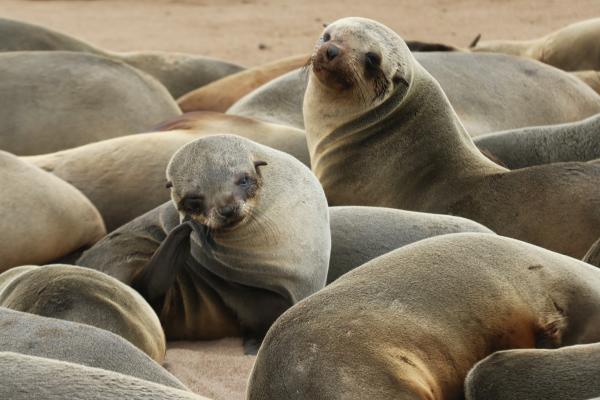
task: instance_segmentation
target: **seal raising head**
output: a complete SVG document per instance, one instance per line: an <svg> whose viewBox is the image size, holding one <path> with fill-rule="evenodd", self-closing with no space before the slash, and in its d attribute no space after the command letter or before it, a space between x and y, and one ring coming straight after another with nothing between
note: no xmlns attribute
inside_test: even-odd
<svg viewBox="0 0 600 400"><path fill-rule="evenodd" d="M224 151L221 141L206 141L205 146L185 146L175 153L167 168L167 186L171 191L171 197L179 212L182 221L190 219L212 230L222 230L233 229L251 215L262 183L260 167L267 165L267 161L238 157L239 153L251 154L244 148L244 143L240 141L232 141L229 145L238 147L238 149ZM203 160L204 170L199 172L197 166L198 160Z"/></svg>

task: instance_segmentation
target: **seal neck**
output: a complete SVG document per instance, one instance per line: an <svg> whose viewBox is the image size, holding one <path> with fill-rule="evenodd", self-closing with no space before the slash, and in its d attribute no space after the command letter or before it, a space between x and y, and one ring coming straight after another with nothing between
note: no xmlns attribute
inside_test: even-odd
<svg viewBox="0 0 600 400"><path fill-rule="evenodd" d="M457 116L440 86L419 63L413 60L414 67L408 90L401 87L382 104L325 135L315 135L316 140L309 140L313 170L322 183L331 205L354 204L395 207L420 210L424 200L441 185L455 185L466 179L506 171L483 156L476 147ZM308 131L308 136L313 136L313 132Z"/></svg>

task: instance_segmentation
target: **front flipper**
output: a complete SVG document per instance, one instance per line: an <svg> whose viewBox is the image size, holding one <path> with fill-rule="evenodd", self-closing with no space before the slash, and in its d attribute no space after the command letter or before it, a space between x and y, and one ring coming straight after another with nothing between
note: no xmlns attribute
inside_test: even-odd
<svg viewBox="0 0 600 400"><path fill-rule="evenodd" d="M185 222L172 229L166 238L161 244L148 263L133 279L131 286L136 290L144 297L157 313L162 309L166 293L172 287L181 268L185 263L190 254L190 233L192 229L189 222Z"/></svg>

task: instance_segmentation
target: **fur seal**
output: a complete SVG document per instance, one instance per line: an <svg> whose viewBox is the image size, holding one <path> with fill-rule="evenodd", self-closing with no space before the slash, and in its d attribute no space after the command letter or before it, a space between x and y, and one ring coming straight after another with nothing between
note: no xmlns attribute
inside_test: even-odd
<svg viewBox="0 0 600 400"><path fill-rule="evenodd" d="M163 361L166 349L165 337L158 319L153 310L141 296L129 287L111 277L93 270L76 266L55 264L41 267L31 265L12 268L0 275L0 307L33 314L91 325L114 333L126 339L159 363Z"/></svg>
<svg viewBox="0 0 600 400"><path fill-rule="evenodd" d="M159 132L131 135L106 140L59 152L24 158L30 162L75 186L85 194L99 210L106 224L109 232L169 200L169 194L164 187L164 172L171 157L179 148L195 139L221 133L233 133L291 154L309 166L308 151L304 132L290 127L276 125L241 117L210 112L201 112L168 121L161 125L163 129L177 129L169 132Z"/></svg>
<svg viewBox="0 0 600 400"><path fill-rule="evenodd" d="M462 216L480 223L501 235L517 238L580 259L600 234L600 209L594 205L600 203L600 166L589 163L559 163L509 171L490 161L481 154L465 130L437 81L414 59L399 36L388 28L374 21L358 18L341 19L328 26L315 52L304 102L304 118L312 168L323 186L330 205L367 205Z"/></svg>
<svg viewBox="0 0 600 400"><path fill-rule="evenodd" d="M36 25L10 19L0 18L0 51L61 51L82 52L96 55L124 62L151 75L162 83L175 99L197 88L224 77L242 71L243 67L227 62L207 57L181 53L160 52L156 51L118 53L100 49L92 45L65 34Z"/></svg>
<svg viewBox="0 0 600 400"><path fill-rule="evenodd" d="M98 211L84 195L68 183L7 152L0 151L0 181L2 185L2 194L0 198L0 218L2 222L0 233L0 272L11 267L31 263L45 263L70 253L82 247L92 245L106 234L103 221Z"/></svg>
<svg viewBox="0 0 600 400"><path fill-rule="evenodd" d="M262 65L244 70L208 84L185 94L177 100L178 104L183 112L204 111L212 111L225 112L228 108L242 97L275 78L283 74L301 67L307 63L310 55L304 54L278 60Z"/></svg>
<svg viewBox="0 0 600 400"><path fill-rule="evenodd" d="M594 18L571 24L540 38L520 41L512 40L474 41L468 49L474 52L492 52L509 54L517 56L528 57L567 71L594 70L600 70L600 45L598 41L600 34L600 18Z"/></svg>
<svg viewBox="0 0 600 400"><path fill-rule="evenodd" d="M598 239L590 248L588 252L585 255L582 260L588 263L597 267L600 267L600 239Z"/></svg>
<svg viewBox="0 0 600 400"><path fill-rule="evenodd" d="M494 233L487 228L467 219L453 216L414 212L380 207L341 206L329 208L331 233L331 254L327 282L329 284L344 274L375 258L391 251L409 244L429 237L451 233L468 232Z"/></svg>
<svg viewBox="0 0 600 400"><path fill-rule="evenodd" d="M29 400L33 399L56 400L61 400L74 398L86 400L120 400L124 399L139 400L208 400L207 398L188 392L119 373L72 363L10 352L0 352L0 366L2 373L0 380L0 398L15 400Z"/></svg>
<svg viewBox="0 0 600 400"><path fill-rule="evenodd" d="M600 97L584 83L567 73L532 60L497 54L481 54L432 52L412 54L416 59L440 84L470 135L474 136L497 131L540 125L556 124L577 121L600 112ZM255 90L234 104L226 113L245 116L304 129L302 103L307 82L304 70L297 70L280 77Z"/></svg>
<svg viewBox="0 0 600 400"><path fill-rule="evenodd" d="M177 105L162 85L152 78L123 63L90 54L58 52L20 52L0 53L0 103L0 118L3 122L0 131L0 148L19 155L43 154L113 137L142 132L161 121L181 114Z"/></svg>
<svg viewBox="0 0 600 400"><path fill-rule="evenodd" d="M575 76L581 80L594 90L595 92L600 94L600 71L590 70L583 71L575 71L570 73Z"/></svg>
<svg viewBox="0 0 600 400"><path fill-rule="evenodd" d="M503 165L511 169L523 168L536 165L574 161L588 161L600 158L600 113L583 120L564 124L530 127L493 133L476 137L474 142L480 150L487 151L500 160Z"/></svg>
<svg viewBox="0 0 600 400"><path fill-rule="evenodd" d="M168 339L215 339L231 335L260 340L273 321L286 309L325 285L330 251L329 217L325 196L318 182L307 167L289 155L234 135L218 135L199 139L184 146L174 154L167 168L167 185L170 189L172 201L118 229L82 255L77 263L106 273L132 286L144 296L158 313Z"/></svg>
<svg viewBox="0 0 600 400"><path fill-rule="evenodd" d="M422 240L381 256L346 274L330 285L291 308L276 321L264 339L250 378L247 399L440 399L455 400L463 398L463 383L469 369L478 361L495 351L514 348L553 347L594 342L600 340L600 270L582 262L514 239L481 233L456 233Z"/></svg>
<svg viewBox="0 0 600 400"><path fill-rule="evenodd" d="M598 378L600 371L600 343L569 346L558 349L528 349L508 350L496 352L477 363L467 376L465 383L466 400L515 400L519 399L538 400L585 400L600 395L600 382Z"/></svg>
<svg viewBox="0 0 600 400"><path fill-rule="evenodd" d="M126 340L106 330L84 324L15 311L0 306L0 351L5 351L75 363L91 367L99 368L120 373L183 390L188 390L180 381Z"/></svg>

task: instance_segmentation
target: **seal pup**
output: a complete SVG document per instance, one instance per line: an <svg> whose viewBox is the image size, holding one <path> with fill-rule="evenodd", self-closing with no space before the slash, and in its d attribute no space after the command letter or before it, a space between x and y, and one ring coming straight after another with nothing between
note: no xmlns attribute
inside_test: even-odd
<svg viewBox="0 0 600 400"><path fill-rule="evenodd" d="M0 352L0 367L3 371L0 380L0 398L15 400L29 400L33 399L60 400L75 398L89 400L120 400L124 399L139 400L210 400L204 397L192 393L123 374L98 368L94 368L78 364L10 352Z"/></svg>
<svg viewBox="0 0 600 400"><path fill-rule="evenodd" d="M0 198L0 218L2 222L2 228L0 232L0 272L12 267L29 263L45 263L70 253L84 246L90 246L104 236L106 232L102 217L92 203L77 189L64 181L9 153L0 150L0 181L2 185L2 194Z"/></svg>
<svg viewBox="0 0 600 400"><path fill-rule="evenodd" d="M163 361L166 349L165 337L159 321L154 311L142 297L128 286L109 276L90 269L69 265L55 265L42 266L26 266L16 267L0 274L0 307L33 314L91 325L109 331L126 339L159 363Z"/></svg>
<svg viewBox="0 0 600 400"><path fill-rule="evenodd" d="M600 70L600 45L597 40L600 35L600 18L594 18L571 24L540 38L529 40L503 40L481 41L476 38L469 48L472 52L494 52L532 58L566 71Z"/></svg>
<svg viewBox="0 0 600 400"><path fill-rule="evenodd" d="M482 225L464 218L451 216L416 212L380 207L340 206L329 208L331 233L331 254L327 282L329 284L344 274L377 257L396 249L417 241L434 236L453 233L468 232L494 233Z"/></svg>
<svg viewBox="0 0 600 400"><path fill-rule="evenodd" d="M106 330L92 326L54 318L48 318L33 314L20 312L0 307L0 352L11 352L75 363L91 367L99 368L120 373L183 390L188 390L180 381L125 339Z"/></svg>
<svg viewBox="0 0 600 400"><path fill-rule="evenodd" d="M291 308L276 321L268 332L260 349L250 378L247 399L435 399L462 400L464 377L475 363L495 351L514 348L554 347L595 342L600 339L600 270L585 263L514 239L481 233L456 233L422 240L381 256L346 274L330 285Z"/></svg>
<svg viewBox="0 0 600 400"><path fill-rule="evenodd" d="M229 336L244 336L248 343L260 340L273 321L286 309L325 286L330 250L330 236L327 204L322 188L307 167L289 155L237 136L217 135L195 140L178 150L169 163L166 173L172 201L124 226L109 235L83 254L77 263L106 273L132 286L144 296L158 313L169 340L183 340L214 339ZM160 241L160 245L156 252L154 246Z"/></svg>
<svg viewBox="0 0 600 400"><path fill-rule="evenodd" d="M244 70L210 83L192 91L184 95L177 100L179 106L183 112L204 111L212 111L225 112L233 104L241 98L252 91L275 78L288 72L304 66L309 58L309 54L302 54L281 59L262 65Z"/></svg>
<svg viewBox="0 0 600 400"><path fill-rule="evenodd" d="M477 363L469 373L465 381L465 396L467 400L514 400L520 399L537 400L585 400L600 395L600 382L598 378L600 371L600 343L569 346L558 349L529 349L507 350L496 352Z"/></svg>
<svg viewBox="0 0 600 400"><path fill-rule="evenodd" d="M67 52L41 52L0 52L0 118L3 122L0 131L0 148L19 155L43 154L113 137L142 132L161 121L180 114L177 104L161 84L149 76L123 63L90 54Z"/></svg>
<svg viewBox="0 0 600 400"><path fill-rule="evenodd" d="M594 205L600 203L600 166L589 163L558 163L511 171L495 164L482 155L468 135L437 81L415 60L400 37L390 29L374 21L360 18L347 18L328 25L316 47L304 102L304 117L312 169L322 184L330 205L366 205L461 216L480 223L501 235L517 238L580 259L600 234L600 209Z"/></svg>
<svg viewBox="0 0 600 400"><path fill-rule="evenodd" d="M470 135L475 136L498 131L533 126L571 122L580 120L600 112L600 97L584 83L565 72L535 61L506 55L432 52L428 53L413 53L415 58L440 84ZM245 116L304 129L302 104L307 81L305 72L297 70L280 77L255 90L234 104L226 113Z"/></svg>
<svg viewBox="0 0 600 400"><path fill-rule="evenodd" d="M585 255L582 260L588 263L597 267L600 267L600 239L598 239L590 248L588 252Z"/></svg>
<svg viewBox="0 0 600 400"><path fill-rule="evenodd" d="M109 232L169 200L169 193L165 190L164 172L171 157L180 148L195 139L221 133L233 133L291 154L307 165L310 165L305 133L294 128L272 124L241 117L211 112L201 112L168 121L162 124L162 129L175 129L168 132L155 132L125 136L92 143L64 151L24 158L28 161L68 182L83 192L99 210Z"/></svg>
<svg viewBox="0 0 600 400"><path fill-rule="evenodd" d="M125 52L113 52L98 48L81 40L53 30L37 25L9 19L0 18L0 51L61 51L82 52L96 55L124 62L152 76L161 82L168 90L173 97L177 98L197 88L224 77L244 70L241 66L213 58L189 54L153 51Z"/></svg>
<svg viewBox="0 0 600 400"><path fill-rule="evenodd" d="M500 160L502 164L510 169L516 169L545 164L574 161L588 161L600 158L600 113L580 121L570 123L522 128L483 135L474 139L475 145L482 151L487 151Z"/></svg>

